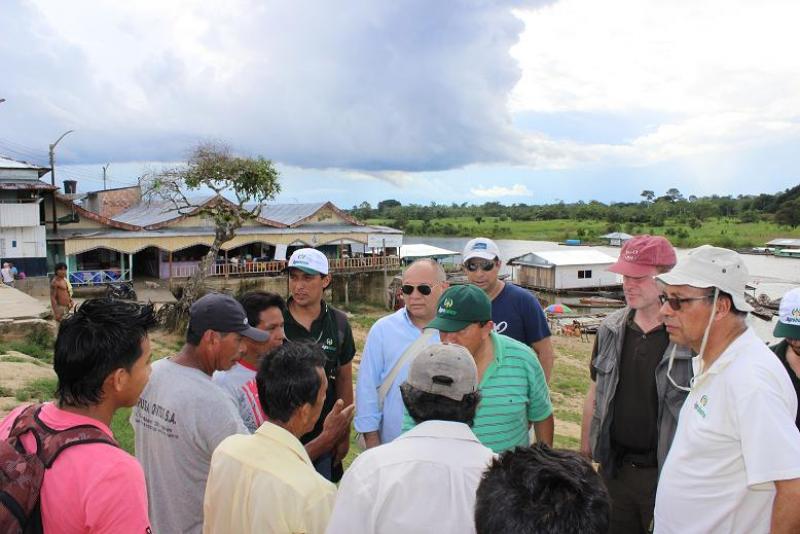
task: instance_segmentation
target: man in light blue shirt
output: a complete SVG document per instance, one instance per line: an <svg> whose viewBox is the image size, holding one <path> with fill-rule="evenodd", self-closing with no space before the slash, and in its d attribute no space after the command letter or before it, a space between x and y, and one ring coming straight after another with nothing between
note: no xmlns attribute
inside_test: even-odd
<svg viewBox="0 0 800 534"><path fill-rule="evenodd" d="M405 307L392 314L382 318L375 323L368 334L358 374L356 389L356 414L354 422L356 430L362 433L368 448L392 441L402 433L403 413L403 404L398 385L406 380L409 362L404 363L403 367L394 379L381 408L378 390L404 352L422 333L423 328L435 317L438 300L447 287L445 271L434 259L420 259L411 264L403 275L402 287ZM429 343L439 343L439 337L437 332L429 339Z"/></svg>

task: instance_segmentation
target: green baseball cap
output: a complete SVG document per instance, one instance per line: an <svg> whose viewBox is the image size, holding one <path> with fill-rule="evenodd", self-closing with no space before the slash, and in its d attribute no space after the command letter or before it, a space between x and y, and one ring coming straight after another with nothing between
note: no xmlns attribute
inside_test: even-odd
<svg viewBox="0 0 800 534"><path fill-rule="evenodd" d="M436 329L445 332L458 332L473 323L491 321L491 303L485 292L477 286L468 284L453 286L446 290L438 302L436 316L427 327Z"/></svg>

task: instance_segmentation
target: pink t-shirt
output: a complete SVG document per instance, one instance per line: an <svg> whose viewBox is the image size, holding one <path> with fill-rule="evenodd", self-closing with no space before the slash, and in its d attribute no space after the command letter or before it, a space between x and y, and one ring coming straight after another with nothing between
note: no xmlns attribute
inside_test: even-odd
<svg viewBox="0 0 800 534"><path fill-rule="evenodd" d="M41 492L43 530L49 534L121 533L140 534L150 533L147 496L143 471L137 460L122 449L105 444L92 443L75 446L63 451L50 469L46 470ZM52 403L46 403L40 413L41 420L51 428L60 430L79 425L91 424L113 437L111 430L104 424L94 419L61 410ZM15 419L26 406L21 406L10 413L0 424L0 439L6 439ZM26 450L35 450L35 441L30 434L22 437Z"/></svg>

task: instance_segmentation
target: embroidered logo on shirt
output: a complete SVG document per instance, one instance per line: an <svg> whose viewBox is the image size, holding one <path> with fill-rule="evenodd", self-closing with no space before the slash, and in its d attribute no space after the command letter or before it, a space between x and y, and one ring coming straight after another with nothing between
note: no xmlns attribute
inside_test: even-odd
<svg viewBox="0 0 800 534"><path fill-rule="evenodd" d="M695 411L696 411L704 418L708 417L706 413L705 408L708 402L708 397L704 394L699 401L695 402L694 407Z"/></svg>

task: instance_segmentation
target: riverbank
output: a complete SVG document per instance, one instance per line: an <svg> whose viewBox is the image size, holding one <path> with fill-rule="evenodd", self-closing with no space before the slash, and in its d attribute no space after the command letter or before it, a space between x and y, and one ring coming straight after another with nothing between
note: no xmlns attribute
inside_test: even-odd
<svg viewBox="0 0 800 534"><path fill-rule="evenodd" d="M677 247L691 248L704 244L710 244L727 248L738 248L762 246L769 241L779 237L800 238L800 230L765 221L753 222L742 222L734 218L709 218L704 221L694 221L690 224L674 219L666 219L663 225L625 223L620 224L597 220L554 219L550 220L516 221L503 217L485 217L479 222L469 217L431 219L427 222L416 219L405 221L402 228L407 234L434 237L468 237L483 236L495 238L562 242L568 239L579 239L591 242L602 243L598 236L614 231L623 231L632 235L645 233L665 236ZM369 219L366 223L392 226L397 222L392 219Z"/></svg>

